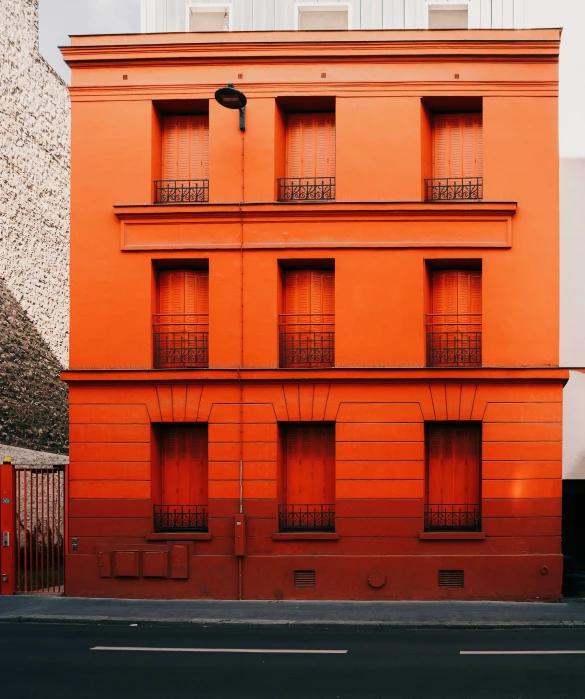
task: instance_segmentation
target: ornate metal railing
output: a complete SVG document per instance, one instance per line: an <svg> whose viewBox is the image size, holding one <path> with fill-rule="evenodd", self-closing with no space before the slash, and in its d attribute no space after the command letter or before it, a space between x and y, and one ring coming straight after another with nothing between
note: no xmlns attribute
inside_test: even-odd
<svg viewBox="0 0 585 699"><path fill-rule="evenodd" d="M155 532L175 531L193 531L208 532L208 515L207 506L203 505L154 505L154 528Z"/></svg>
<svg viewBox="0 0 585 699"><path fill-rule="evenodd" d="M161 204L188 203L201 203L209 201L209 179L201 179L197 180L155 180L155 204Z"/></svg>
<svg viewBox="0 0 585 699"><path fill-rule="evenodd" d="M278 178L278 201L305 200L335 200L335 177L301 177L299 178Z"/></svg>
<svg viewBox="0 0 585 699"><path fill-rule="evenodd" d="M179 315L155 314L153 325L153 341L154 363L155 368L188 367L204 368L209 366L209 336L208 315L199 314Z"/></svg>
<svg viewBox="0 0 585 699"><path fill-rule="evenodd" d="M279 505L279 531L335 531L335 506L330 504L303 504L301 505Z"/></svg>
<svg viewBox="0 0 585 699"><path fill-rule="evenodd" d="M279 359L281 367L334 367L334 314L310 314L306 315L290 314L281 314L279 320Z"/></svg>
<svg viewBox="0 0 585 699"><path fill-rule="evenodd" d="M427 363L428 367L443 366L482 366L482 320L480 315L434 315L427 316L426 332L427 344Z"/></svg>
<svg viewBox="0 0 585 699"><path fill-rule="evenodd" d="M483 177L467 177L465 178L441 178L425 179L427 201L444 200L479 200L483 199Z"/></svg>
<svg viewBox="0 0 585 699"><path fill-rule="evenodd" d="M479 504L426 504L424 513L425 521L425 531L481 531L481 523L480 508Z"/></svg>

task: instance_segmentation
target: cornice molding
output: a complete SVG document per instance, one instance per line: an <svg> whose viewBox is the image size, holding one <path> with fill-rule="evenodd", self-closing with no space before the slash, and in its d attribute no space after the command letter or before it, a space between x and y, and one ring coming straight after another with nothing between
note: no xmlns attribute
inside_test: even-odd
<svg viewBox="0 0 585 699"><path fill-rule="evenodd" d="M509 217L515 215L518 207L517 202L500 202L480 201L473 203L467 203L450 201L440 202L336 202L318 203L233 203L185 205L123 204L114 205L114 212L120 221L170 221L185 220L197 223L203 222L244 220L268 222L284 219L329 221L338 219L349 220L390 220L406 218L431 218L435 220L449 220L460 217L468 218Z"/></svg>
<svg viewBox="0 0 585 699"><path fill-rule="evenodd" d="M388 58L407 57L422 59L427 57L434 61L439 58L488 57L505 57L511 59L551 60L559 56L560 41L556 39L523 39L511 37L507 40L493 38L458 40L369 40L366 34L362 40L317 41L225 41L213 43L185 43L179 40L186 35L175 35L173 42L148 44L140 42L126 44L76 45L61 48L64 59L70 66L81 63L157 60L165 61L181 59L202 60L218 59L227 63L273 58L289 61L299 58L322 61L334 58L354 59L358 56L363 58L384 57ZM131 38L140 38L139 34Z"/></svg>
<svg viewBox="0 0 585 699"><path fill-rule="evenodd" d="M326 96L330 94L337 96L358 97L365 94L369 97L430 96L476 94L479 90L483 96L514 95L527 95L553 97L558 96L558 81L470 81L451 80L447 81L432 81L362 82L358 84L352 82L302 83L249 83L243 82L238 86L245 91L248 99L272 97L289 94L309 96ZM217 83L207 84L199 84L190 85L137 85L71 86L70 91L72 101L85 101L93 98L102 99L106 97L119 100L145 99L150 100L177 98L197 99L202 98L209 99L217 87Z"/></svg>

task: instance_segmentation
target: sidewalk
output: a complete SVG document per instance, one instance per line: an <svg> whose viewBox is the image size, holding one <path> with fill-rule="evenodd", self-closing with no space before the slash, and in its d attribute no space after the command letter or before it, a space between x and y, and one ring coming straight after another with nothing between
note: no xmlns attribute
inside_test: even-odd
<svg viewBox="0 0 585 699"><path fill-rule="evenodd" d="M451 602L350 602L316 601L238 601L94 599L23 595L0 597L0 622L19 621L25 622L172 625L194 625L227 624L250 625L367 625L406 628L520 628L541 627L552 628L585 627L585 603L577 600L561 603Z"/></svg>

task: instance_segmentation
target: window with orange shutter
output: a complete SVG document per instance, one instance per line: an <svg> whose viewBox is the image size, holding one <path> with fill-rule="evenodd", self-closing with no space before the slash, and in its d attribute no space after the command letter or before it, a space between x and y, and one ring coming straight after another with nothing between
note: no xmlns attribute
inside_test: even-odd
<svg viewBox="0 0 585 699"><path fill-rule="evenodd" d="M482 360L482 272L474 270L440 269L430 271L430 313L427 317L427 366L481 366Z"/></svg>
<svg viewBox="0 0 585 699"><path fill-rule="evenodd" d="M306 199L335 199L335 113L288 114L286 126L286 178L279 179L279 200Z"/></svg>
<svg viewBox="0 0 585 699"><path fill-rule="evenodd" d="M301 423L303 424L289 425L283 428L283 447L284 459L283 480L284 502L280 507L280 530L334 530L335 506L335 429L334 425L320 423L316 424Z"/></svg>
<svg viewBox="0 0 585 699"><path fill-rule="evenodd" d="M433 179L427 181L427 199L483 199L483 125L481 113L463 113L459 114L434 114L432 131L433 149Z"/></svg>
<svg viewBox="0 0 585 699"><path fill-rule="evenodd" d="M209 363L209 325L209 276L207 271L171 269L173 270L160 270L158 274L157 309L153 319L154 363L156 368L189 367L207 367Z"/></svg>
<svg viewBox="0 0 585 699"><path fill-rule="evenodd" d="M283 293L283 312L280 316L279 330L280 340L280 365L286 367L321 367L334 366L335 293L334 270L305 270L284 270L283 275L284 286Z"/></svg>
<svg viewBox="0 0 585 699"><path fill-rule="evenodd" d="M207 505L208 501L208 441L207 426L198 425L192 426L166 426L162 433L162 484L161 503L154 506L155 531L207 531L208 527Z"/></svg>
<svg viewBox="0 0 585 699"><path fill-rule="evenodd" d="M480 507L480 476L481 426L475 424L445 423L427 426L426 432L427 464L426 498L425 509L425 527L426 531L441 530L458 530L477 531L481 530Z"/></svg>
<svg viewBox="0 0 585 699"><path fill-rule="evenodd" d="M209 116L199 115L177 115L163 117L162 136L162 179L156 182L156 203L193 203L208 201L209 179Z"/></svg>

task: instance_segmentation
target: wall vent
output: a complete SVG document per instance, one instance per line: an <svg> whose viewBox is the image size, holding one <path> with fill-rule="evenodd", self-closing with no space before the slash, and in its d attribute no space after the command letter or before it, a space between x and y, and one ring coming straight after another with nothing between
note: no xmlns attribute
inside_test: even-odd
<svg viewBox="0 0 585 699"><path fill-rule="evenodd" d="M294 570L294 588L312 588L316 586L316 575L314 570Z"/></svg>
<svg viewBox="0 0 585 699"><path fill-rule="evenodd" d="M460 588L464 587L464 570L439 570L438 575L438 587Z"/></svg>

